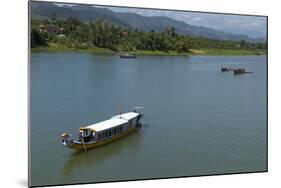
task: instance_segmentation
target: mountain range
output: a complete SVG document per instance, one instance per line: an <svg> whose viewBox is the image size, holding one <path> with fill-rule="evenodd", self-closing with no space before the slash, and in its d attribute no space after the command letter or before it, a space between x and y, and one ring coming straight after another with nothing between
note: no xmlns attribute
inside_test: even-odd
<svg viewBox="0 0 281 188"><path fill-rule="evenodd" d="M246 35L242 34L235 34L228 32L221 31L210 28L200 26L196 26L188 24L183 21L179 21L168 17L162 16L145 16L133 13L128 13L114 12L107 8L87 5L62 5L58 6L57 4L42 2L31 2L31 15L32 19L43 19L50 18L54 15L60 19L65 19L69 17L74 17L81 21L94 21L98 19L103 18L112 24L123 27L128 27L133 29L137 28L138 30L151 31L151 30L158 31L164 31L168 27L174 27L177 34L184 35L199 36L206 37L211 39L228 40L240 41L243 40L250 42L264 42L267 40L264 38L252 38Z"/></svg>

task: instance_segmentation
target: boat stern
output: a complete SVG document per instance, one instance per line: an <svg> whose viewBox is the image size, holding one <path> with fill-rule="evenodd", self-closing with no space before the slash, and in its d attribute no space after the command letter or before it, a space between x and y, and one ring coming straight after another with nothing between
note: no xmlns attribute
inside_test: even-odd
<svg viewBox="0 0 281 188"><path fill-rule="evenodd" d="M140 120L143 116L142 109L145 107L134 107L133 109L133 113L134 112L138 114L137 118L137 122L141 121Z"/></svg>
<svg viewBox="0 0 281 188"><path fill-rule="evenodd" d="M139 113L137 117L137 122L139 122L143 116L143 114Z"/></svg>

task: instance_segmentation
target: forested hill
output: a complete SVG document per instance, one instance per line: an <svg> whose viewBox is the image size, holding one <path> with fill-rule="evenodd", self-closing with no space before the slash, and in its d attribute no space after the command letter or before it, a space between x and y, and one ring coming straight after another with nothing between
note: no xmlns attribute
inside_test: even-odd
<svg viewBox="0 0 281 188"><path fill-rule="evenodd" d="M173 27L176 33L180 35L200 36L205 37L211 39L226 40L239 41L243 40L249 42L265 42L265 38L251 38L245 35L239 35L220 31L209 28L190 25L182 21L178 21L167 17L162 16L158 16L148 17L132 13L120 13L114 12L106 8L99 8L91 6L85 5L63 6L58 6L54 4L50 3L36 2L31 2L31 15L32 19L38 19L42 20L47 18L50 19L54 17L57 19L66 19L70 17L74 17L82 22L89 21L94 22L101 18L105 19L113 25L118 26L145 31L150 31L163 32L167 28Z"/></svg>

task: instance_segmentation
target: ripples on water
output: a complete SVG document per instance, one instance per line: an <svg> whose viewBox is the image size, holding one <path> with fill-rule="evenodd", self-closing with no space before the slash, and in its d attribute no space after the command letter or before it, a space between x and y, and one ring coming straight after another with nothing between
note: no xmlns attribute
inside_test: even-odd
<svg viewBox="0 0 281 188"><path fill-rule="evenodd" d="M141 56L135 59L121 59L117 56L99 56L83 53L32 53L31 67L31 172L33 185L90 182L178 176L186 176L257 171L266 171L266 58L262 56L197 56L187 57ZM125 112L135 105L145 107L144 113L147 118L142 120L143 125L139 131L113 143L87 152L74 152L61 146L59 135L63 132L77 132L80 126L102 121L116 114L120 105ZM225 73L220 72L220 66L242 67L255 73L236 76L229 72Z"/></svg>

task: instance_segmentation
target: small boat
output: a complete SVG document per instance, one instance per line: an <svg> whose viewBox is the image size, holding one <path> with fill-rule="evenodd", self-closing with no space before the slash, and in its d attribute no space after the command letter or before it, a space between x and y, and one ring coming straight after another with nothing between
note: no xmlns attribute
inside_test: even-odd
<svg viewBox="0 0 281 188"><path fill-rule="evenodd" d="M230 67L221 67L221 72L227 72L232 70L232 68Z"/></svg>
<svg viewBox="0 0 281 188"><path fill-rule="evenodd" d="M247 71L243 68L237 68L239 69L234 69L233 71L234 75L241 74L247 73L245 72Z"/></svg>
<svg viewBox="0 0 281 188"><path fill-rule="evenodd" d="M83 150L87 151L87 149L98 147L116 140L127 135L133 131L137 130L138 124L143 115L140 111L141 107L135 107L132 112L125 113L114 116L107 120L91 125L85 127L81 127L77 139L73 139L70 134L66 133L61 134L61 140L64 146L72 149L79 150Z"/></svg>
<svg viewBox="0 0 281 188"><path fill-rule="evenodd" d="M120 58L136 58L136 54L122 53L121 55L120 53Z"/></svg>
<svg viewBox="0 0 281 188"><path fill-rule="evenodd" d="M225 67L221 67L221 72L224 72L233 71L234 75L236 75L248 73L254 73L252 72L247 72L246 69L242 68L237 68Z"/></svg>
<svg viewBox="0 0 281 188"><path fill-rule="evenodd" d="M245 74L247 73L248 74L254 73L252 72L247 71L243 68L238 68L240 69L234 69L233 71L234 75Z"/></svg>

